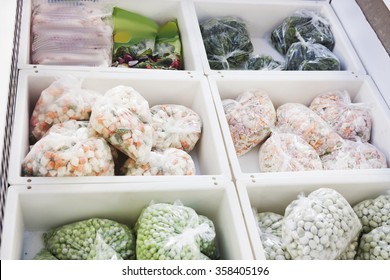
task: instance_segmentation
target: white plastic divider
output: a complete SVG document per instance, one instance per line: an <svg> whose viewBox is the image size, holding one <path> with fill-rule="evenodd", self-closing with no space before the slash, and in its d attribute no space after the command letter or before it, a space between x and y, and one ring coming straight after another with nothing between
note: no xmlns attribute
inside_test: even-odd
<svg viewBox="0 0 390 280"><path fill-rule="evenodd" d="M104 188L92 184L84 185L59 185L54 188L47 186L11 186L8 191L2 240L1 259L31 259L43 246L42 233L50 229L73 222L90 218L104 218L113 220L133 227L143 208L149 205L151 201L158 203L172 203L179 200L186 206L193 208L199 214L204 215L213 221L216 228L217 242L221 258L235 260L253 259L253 256L236 192L232 182L224 181L216 186L210 183L194 182L174 183L161 182L157 185L153 183L129 184L113 184Z"/></svg>
<svg viewBox="0 0 390 280"><path fill-rule="evenodd" d="M336 170L302 171L298 172L260 172L258 151L261 145L258 145L246 154L237 157L222 104L222 99L234 99L241 93L249 89L258 89L264 91L268 94L276 109L283 104L293 102L308 105L318 94L335 90L348 90L353 103L363 103L371 109L372 117L372 127L370 143L374 145L385 154L389 166L390 160L390 111L382 97L369 76L351 76L344 75L304 77L299 75L286 77L275 76L242 76L225 74L224 76L212 75L208 77L225 143L233 174L236 180L249 179L254 181L273 180L294 180L301 177L311 180L319 177L326 180L330 177L341 175L346 177L351 183L356 182L356 174L372 175L372 181L378 180L376 176L390 174L390 168L380 169Z"/></svg>
<svg viewBox="0 0 390 280"><path fill-rule="evenodd" d="M111 76L101 72L51 71L36 71L24 70L20 72L15 113L15 117L10 156L9 179L9 184L48 184L71 183L75 184L88 183L149 182L178 181L217 181L223 179L231 179L231 175L227 155L222 144L223 140L219 127L218 120L207 80L203 75L189 75L185 73L174 75L156 75L152 72L140 74L136 73L129 74L117 73ZM159 104L178 104L183 105L195 111L202 120L202 134L194 149L190 154L196 166L196 175L192 176L129 176L67 177L23 177L21 168L22 162L30 149L29 135L29 124L31 115L35 105L42 91L58 78L65 75L72 75L83 80L82 88L95 90L103 93L109 89L119 85L131 86L141 94L148 102L150 107Z"/></svg>
<svg viewBox="0 0 390 280"><path fill-rule="evenodd" d="M338 18L328 1L308 1L264 0L260 1L256 0L188 0L189 4L193 7L188 9L192 22L190 26L193 30L192 32L195 39L205 74L209 75L219 73L224 75L227 71L231 74L248 75L273 75L276 71L234 70L214 70L210 68L199 25L202 22L208 19L217 17L232 16L240 18L245 22L251 37L251 41L254 47L254 54L263 54L272 56L276 60L283 62L286 59L272 46L270 38L271 33L275 28L281 24L283 20L297 11L305 9L319 12L329 21L335 40L335 45L333 52L339 59L341 63L341 71L310 71L310 76L317 75L331 75L335 72L339 74L366 74L366 71L354 49ZM297 72L300 75L308 75L306 71L277 71L277 75L295 75Z"/></svg>
<svg viewBox="0 0 390 280"><path fill-rule="evenodd" d="M362 201L368 199L372 199L382 194L390 194L390 175L381 176L377 183L372 181L372 177L363 175L358 177L355 183L351 183L342 176L334 177L329 177L328 181L321 178L308 182L303 178L299 178L292 180L286 180L286 182L266 180L254 182L243 180L236 181L236 185L252 248L256 259L265 259L264 251L252 209L255 208L258 213L265 212L273 212L284 216L286 207L302 193L306 195L320 188L331 188L343 195L349 203L353 206Z"/></svg>
<svg viewBox="0 0 390 280"><path fill-rule="evenodd" d="M188 20L187 11L183 0L167 0L163 1L155 0L130 1L122 0L114 0L111 4L129 11L141 14L154 20L160 25L169 20L177 19L178 26L181 38L184 69L179 71L202 71L202 63L198 55L191 30L190 24L193 24ZM102 71L120 73L142 73L151 71L154 72L178 72L174 70L134 69L111 67L99 67L56 65L45 65L31 64L30 57L30 48L32 40L31 35L31 24L32 0L24 0L23 3L21 32L20 37L20 50L18 64L18 68L23 69L31 69L31 68L43 70L47 69L62 70L80 70L89 71L92 69L96 71ZM102 3L108 3L106 0Z"/></svg>

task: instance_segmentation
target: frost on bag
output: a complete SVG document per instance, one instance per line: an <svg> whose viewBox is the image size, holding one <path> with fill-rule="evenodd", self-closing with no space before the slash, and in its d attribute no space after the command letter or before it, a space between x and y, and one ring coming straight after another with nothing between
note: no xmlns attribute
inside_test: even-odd
<svg viewBox="0 0 390 280"><path fill-rule="evenodd" d="M320 156L331 152L341 147L343 143L343 139L335 132L332 129L323 119L307 107L298 103L287 103L277 108L277 128L282 132L289 133L293 133L299 136L312 146Z"/></svg>
<svg viewBox="0 0 390 280"><path fill-rule="evenodd" d="M345 91L334 91L321 94L314 98L309 107L320 116L340 135L345 139L357 141L366 142L370 140L372 121L370 109L362 104L358 103L352 103L348 92L344 90Z"/></svg>
<svg viewBox="0 0 390 280"><path fill-rule="evenodd" d="M170 104L166 104L162 105L155 105L150 109L152 118L153 136L153 148L157 150L164 150L170 148L174 148L181 149L187 152L192 151L200 138L202 129L202 121L198 114L189 108L182 105Z"/></svg>
<svg viewBox="0 0 390 280"><path fill-rule="evenodd" d="M54 125L47 133L44 137L39 140L31 149L22 162L22 176L29 176L58 177L69 176L114 176L114 163L110 147L104 139L96 136L91 129L88 128L88 122L76 121L72 120L66 122Z"/></svg>
<svg viewBox="0 0 390 280"><path fill-rule="evenodd" d="M282 54L286 54L292 44L299 41L298 35L303 38L304 41L321 44L332 51L335 44L335 40L329 24L325 18L315 11L301 10L286 18L271 34L271 40L274 47Z"/></svg>
<svg viewBox="0 0 390 280"><path fill-rule="evenodd" d="M297 171L318 170L322 170L322 163L319 156L312 146L311 146L299 136L291 133L281 133L273 131L271 136L261 145L259 152L259 163L261 172L276 172Z"/></svg>
<svg viewBox="0 0 390 280"><path fill-rule="evenodd" d="M342 195L331 189L321 188L309 194L308 197L300 197L289 205L285 211L282 239L293 259L305 259L332 260L337 258L344 253L348 246L356 237L359 234L362 227L358 218L352 208Z"/></svg>
<svg viewBox="0 0 390 280"><path fill-rule="evenodd" d="M140 162L144 162L149 156L152 146L152 137L151 116L148 102L135 90L131 87L121 86L117 86L107 91L102 98L97 101L93 107L90 119L90 123L93 129L116 148L134 160Z"/></svg>
<svg viewBox="0 0 390 280"><path fill-rule="evenodd" d="M137 238L136 245L136 249L137 259L142 260L197 260L216 259L218 255L215 229L212 221L206 217L198 214L191 208L184 206L178 201L174 204L159 203L150 205L143 210L135 226Z"/></svg>
<svg viewBox="0 0 390 280"><path fill-rule="evenodd" d="M253 47L250 36L245 24L241 19L233 17L221 17L219 18L213 18L205 21L200 24L200 28L203 39L204 46L206 51L209 64L211 69L222 70L243 69L244 65L253 51Z"/></svg>
<svg viewBox="0 0 390 280"><path fill-rule="evenodd" d="M354 206L353 208L355 212L359 218L363 226L362 233L367 233L378 227L386 225L390 226L390 193L387 195L381 195L374 199L368 199L361 202Z"/></svg>
<svg viewBox="0 0 390 280"><path fill-rule="evenodd" d="M334 170L357 169L370 169L387 168L387 164L385 155L377 148L373 145L367 142L364 143L360 142L356 142L348 140L344 140L344 142L340 149L334 151L328 154L321 156L322 163L325 170Z"/></svg>
<svg viewBox="0 0 390 280"><path fill-rule="evenodd" d="M109 66L111 62L112 38L113 29L110 18L112 11L112 5L105 0L95 1L86 1L80 0L70 1L60 0L56 1L42 0L34 0L33 3L31 19L31 33L32 38L31 42L31 61L33 64L56 65Z"/></svg>
<svg viewBox="0 0 390 280"><path fill-rule="evenodd" d="M284 64L278 61L274 60L271 56L265 55L256 55L251 57L250 57L245 66L245 69L250 70L272 71L277 71L284 70Z"/></svg>
<svg viewBox="0 0 390 280"><path fill-rule="evenodd" d="M372 230L368 234L363 234L360 241L358 252L355 259L360 260L390 260L390 225L385 225Z"/></svg>
<svg viewBox="0 0 390 280"><path fill-rule="evenodd" d="M58 123L62 123L69 120L89 120L93 104L101 97L100 93L95 91L83 89L81 87L81 80L71 76L67 76L54 81L50 86L42 91L33 111L30 121L30 129L33 136L38 140L47 132L49 128Z"/></svg>
<svg viewBox="0 0 390 280"><path fill-rule="evenodd" d="M301 41L292 44L288 51L286 55L286 70L311 71L336 71L341 70L340 60L328 49L324 45L309 42L305 42Z"/></svg>
<svg viewBox="0 0 390 280"><path fill-rule="evenodd" d="M222 101L222 103L235 149L238 156L245 154L269 136L271 129L275 124L276 120L276 114L275 109L269 97L266 93L259 90L249 90L240 94L235 100L231 99L226 99Z"/></svg>
<svg viewBox="0 0 390 280"><path fill-rule="evenodd" d="M48 231L43 236L44 243L46 250L59 260L127 260L135 259L135 237L132 230L125 225L119 223L108 219L92 218L93 219L84 220L65 225Z"/></svg>
<svg viewBox="0 0 390 280"><path fill-rule="evenodd" d="M184 151L179 149L173 148L169 148L163 151L152 151L146 163L138 163L130 158L125 162L121 169L121 173L125 175L136 176L149 176L172 175L196 175L195 165L190 155Z"/></svg>

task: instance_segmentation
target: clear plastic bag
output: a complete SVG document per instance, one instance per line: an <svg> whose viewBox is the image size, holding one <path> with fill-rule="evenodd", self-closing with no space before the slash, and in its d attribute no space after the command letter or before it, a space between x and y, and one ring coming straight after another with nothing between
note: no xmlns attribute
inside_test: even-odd
<svg viewBox="0 0 390 280"><path fill-rule="evenodd" d="M261 232L267 234L271 234L280 237L282 236L283 216L279 214L271 212L265 212L257 213L257 210L253 210L254 212L255 218L258 224L258 226Z"/></svg>
<svg viewBox="0 0 390 280"><path fill-rule="evenodd" d="M385 225L374 229L368 233L363 235L360 240L359 248L355 259L360 260L390 260L390 225Z"/></svg>
<svg viewBox="0 0 390 280"><path fill-rule="evenodd" d="M261 146L259 152L259 164L261 172L276 172L299 171L318 170L322 170L322 163L319 156L312 146L311 146L298 135L290 133L280 133L274 130L273 130L271 135Z"/></svg>
<svg viewBox="0 0 390 280"><path fill-rule="evenodd" d="M204 216L199 215L191 208L184 206L178 201L173 204L159 203L150 205L144 209L138 219L135 227L137 236L136 249L137 259L142 260L198 260L215 259L218 255L216 243L216 236L215 229L211 220Z"/></svg>
<svg viewBox="0 0 390 280"><path fill-rule="evenodd" d="M303 38L304 41L321 44L328 48L329 50L333 50L335 44L335 40L331 30L329 22L321 15L317 11L304 10L300 10L285 19L271 34L271 41L275 48L282 54L286 54L292 44L299 41L298 35Z"/></svg>
<svg viewBox="0 0 390 280"><path fill-rule="evenodd" d="M343 143L343 139L335 132L332 129L323 119L307 107L302 104L296 103L286 103L277 109L277 127L280 132L291 133L297 134L314 148L320 156L331 152L341 147Z"/></svg>
<svg viewBox="0 0 390 280"><path fill-rule="evenodd" d="M287 250L285 245L282 240L281 237L266 233L261 233L260 236L266 259L267 260L291 260L291 256Z"/></svg>
<svg viewBox="0 0 390 280"><path fill-rule="evenodd" d="M149 157L153 142L153 132L151 124L151 115L148 102L137 91L130 87L124 86L118 86L109 90L94 104L90 120L91 127L100 135L104 138L116 148L131 158L138 162L145 162Z"/></svg>
<svg viewBox="0 0 390 280"><path fill-rule="evenodd" d="M179 149L173 148L169 148L163 151L152 151L148 160L147 163L138 163L130 158L125 162L121 169L121 173L125 175L134 176L140 176L183 175L196 175L195 165L190 155L184 151Z"/></svg>
<svg viewBox="0 0 390 280"><path fill-rule="evenodd" d="M250 36L245 24L241 19L233 17L221 17L219 18L213 18L205 21L200 24L200 28L209 64L211 69L222 70L243 69L247 60L248 60L253 51L253 47Z"/></svg>
<svg viewBox="0 0 390 280"><path fill-rule="evenodd" d="M33 260L58 260L58 258L57 258L52 254L45 248L43 248L34 256Z"/></svg>
<svg viewBox="0 0 390 280"><path fill-rule="evenodd" d="M333 189L321 188L309 194L307 197L301 196L287 207L285 211L282 240L286 246L288 251L293 259L305 259L332 260L337 258L344 253L348 246L359 233L362 227L358 218L352 208L343 196Z"/></svg>
<svg viewBox="0 0 390 280"><path fill-rule="evenodd" d="M33 146L22 162L22 172L23 176L59 177L68 176L114 176L114 163L110 147L104 139L95 135L92 130L87 127L89 123L85 122L71 120L63 123L56 124L36 143Z"/></svg>
<svg viewBox="0 0 390 280"><path fill-rule="evenodd" d="M286 56L286 70L311 71L337 71L341 70L341 66L340 61L332 52L323 45L309 42L305 42L301 41L292 44L288 50Z"/></svg>
<svg viewBox="0 0 390 280"><path fill-rule="evenodd" d="M165 104L163 105L156 105L151 107L152 125L154 131L153 136L153 148L157 150L164 150L168 148L174 148L181 149L187 152L189 152L193 150L201 135L202 125L201 119L196 112L182 105L172 104Z"/></svg>
<svg viewBox="0 0 390 280"><path fill-rule="evenodd" d="M381 195L374 199L368 199L356 204L353 208L355 212L359 218L361 222L363 227L362 229L362 233L367 233L378 227L386 225L390 226L390 193L386 195Z"/></svg>
<svg viewBox="0 0 390 280"><path fill-rule="evenodd" d="M81 88L81 80L78 79L72 76L66 76L55 81L47 88L43 90L34 108L30 121L30 129L33 136L38 140L55 124L62 123L69 120L89 120L93 104L103 95L98 92Z"/></svg>
<svg viewBox="0 0 390 280"><path fill-rule="evenodd" d="M248 152L257 145L263 141L269 136L271 129L275 124L276 120L276 114L275 109L267 93L255 89L242 92L235 100L231 99L226 99L222 101L223 107L237 155L240 156Z"/></svg>
<svg viewBox="0 0 390 280"><path fill-rule="evenodd" d="M385 155L377 148L373 145L367 142L364 143L360 142L356 142L348 140L344 140L344 142L340 149L334 151L328 154L321 156L322 163L325 170L334 170L357 169L366 169L387 168L387 164Z"/></svg>
<svg viewBox="0 0 390 280"><path fill-rule="evenodd" d="M57 258L61 260L128 260L135 259L135 237L133 231L124 225L112 220L96 218L85 220L72 223L50 230L43 235L44 243L46 249Z"/></svg>
<svg viewBox="0 0 390 280"><path fill-rule="evenodd" d="M111 65L112 40L112 34L113 30L111 21L112 5L107 1L85 1L81 0L69 1L62 0L58 1L40 0L33 1L31 24L32 37L31 44L31 62L34 64L57 65L109 66Z"/></svg>
<svg viewBox="0 0 390 280"><path fill-rule="evenodd" d="M345 139L364 142L368 142L370 139L372 124L371 112L369 108L363 104L359 103L352 103L349 94L346 90L341 91L334 91L321 94L316 97L310 104L310 108L319 115L341 136Z"/></svg>
<svg viewBox="0 0 390 280"><path fill-rule="evenodd" d="M265 55L254 55L256 56L251 56L248 60L245 66L246 71L247 70L251 70L270 71L280 71L285 69L284 64L278 61L274 60L271 56Z"/></svg>

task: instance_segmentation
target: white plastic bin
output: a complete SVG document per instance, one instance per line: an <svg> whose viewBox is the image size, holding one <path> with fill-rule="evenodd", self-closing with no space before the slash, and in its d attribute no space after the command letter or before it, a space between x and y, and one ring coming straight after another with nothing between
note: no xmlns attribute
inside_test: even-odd
<svg viewBox="0 0 390 280"><path fill-rule="evenodd" d="M335 190L345 197L352 207L363 200L376 198L380 195L390 193L390 176L384 176L380 179L381 183L373 183L370 176L360 176L356 183L352 184L343 179L343 177L335 178L331 178L325 181L321 179L309 183L303 179L288 180L283 183L270 181L259 181L255 183L248 181L237 181L236 186L238 190L239 197L247 227L250 240L253 250L256 259L265 259L264 251L261 242L253 213L252 208L256 209L258 213L265 212L273 212L284 216L286 207L302 193L306 196L310 193L320 188L330 188Z"/></svg>
<svg viewBox="0 0 390 280"><path fill-rule="evenodd" d="M205 215L213 221L216 228L217 242L220 251L221 259L254 259L237 197L232 182L221 182L216 186L209 183L175 183L113 184L102 188L95 185L72 186L66 185L59 185L54 188L42 186L11 186L8 192L3 229L1 255L1 259L32 259L43 246L42 233L47 230L72 222L95 217L111 219L129 226L133 227L142 209L152 201L157 202L172 203L179 199L186 206L193 208L199 214Z"/></svg>
<svg viewBox="0 0 390 280"><path fill-rule="evenodd" d="M196 39L199 52L203 65L204 72L207 74L213 74L226 72L247 75L268 75L274 73L275 71L233 70L214 70L210 68L204 46L199 24L208 19L217 17L232 16L240 18L245 22L248 31L250 35L254 50L253 54L263 54L272 56L276 60L283 62L286 59L272 46L270 38L271 32L283 22L283 20L291 15L296 11L304 9L320 12L329 22L335 39L335 46L332 52L340 59L342 71L335 71L340 73L366 73L362 64L347 36L340 22L328 1L286 1L280 0L274 1L242 0L189 0L192 4L193 8L188 10L192 13L192 26L194 35ZM290 75L297 72L303 75L307 75L307 71L276 71L278 74L286 75ZM334 71L310 71L310 75L319 75L330 74Z"/></svg>
<svg viewBox="0 0 390 280"><path fill-rule="evenodd" d="M228 161L223 145L223 141L214 107L212 98L207 81L203 76L196 76L185 73L181 75L156 75L152 73L142 73L106 75L108 73L49 71L34 71L26 70L20 72L15 113L14 125L10 155L9 174L8 179L10 184L84 183L142 182L151 181L178 181L183 180L187 181L200 180L212 181L223 178L230 180L231 176ZM190 154L194 161L197 170L195 176L123 176L75 177L22 177L21 168L22 161L29 151L29 123L32 112L42 90L46 88L57 78L69 74L83 79L82 88L97 90L102 93L118 85L132 86L136 90L148 101L150 107L159 104L180 104L192 109L199 115L203 123L201 136L194 149Z"/></svg>
<svg viewBox="0 0 390 280"><path fill-rule="evenodd" d="M192 23L188 20L187 9L182 0L167 0L163 1L155 0L130 1L122 0L117 0L115 1L102 1L110 5L114 5L123 9L143 15L152 19L161 25L169 20L177 19L179 29L181 38L184 67L184 71L197 71L202 70L202 64L197 53L196 47L193 42L190 25ZM93 69L101 71L120 72L133 72L158 71L160 70L140 69L135 69L108 67L67 66L41 65L31 64L30 57L31 35L30 29L32 0L24 0L22 8L21 30L20 37L20 49L18 63L18 68L23 69L29 69L34 68L38 69L77 70L84 70L89 71ZM166 72L176 72L176 70L163 70Z"/></svg>
<svg viewBox="0 0 390 280"><path fill-rule="evenodd" d="M283 104L291 102L299 103L309 106L311 102L318 94L334 90L346 90L351 94L352 103L363 103L370 108L373 120L370 143L374 145L386 155L388 165L390 161L390 148L389 144L390 138L390 111L381 95L370 78L366 76L342 76L322 77L316 76L312 77L294 76L287 77L267 76L248 76L228 75L220 76L209 76L209 81L220 123L233 174L236 179L267 180L292 180L304 176L308 180L319 177L325 180L330 177L340 175L345 176L351 183L356 181L356 175L362 174L373 175L372 180L376 180L376 175L385 174L390 174L390 168L378 169L338 170L304 171L298 172L260 172L258 151L261 145L258 145L246 154L237 157L222 104L223 99L234 99L242 92L249 89L258 89L267 92L276 109Z"/></svg>

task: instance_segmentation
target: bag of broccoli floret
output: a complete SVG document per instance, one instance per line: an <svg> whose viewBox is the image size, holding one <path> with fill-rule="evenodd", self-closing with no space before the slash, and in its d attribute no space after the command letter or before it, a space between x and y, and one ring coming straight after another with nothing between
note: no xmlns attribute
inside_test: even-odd
<svg viewBox="0 0 390 280"><path fill-rule="evenodd" d="M249 33L244 22L240 19L232 17L222 17L220 18L213 18L205 21L200 24L200 27L207 56L211 69L221 70L240 69L244 69L246 62L253 51L253 47Z"/></svg>

